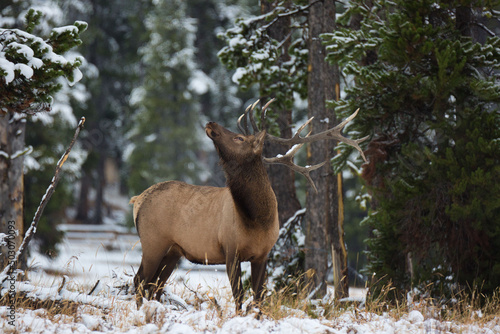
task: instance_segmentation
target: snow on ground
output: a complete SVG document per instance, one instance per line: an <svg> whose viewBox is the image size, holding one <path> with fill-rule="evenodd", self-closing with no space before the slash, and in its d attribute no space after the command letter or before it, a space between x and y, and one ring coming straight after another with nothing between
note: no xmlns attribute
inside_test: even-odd
<svg viewBox="0 0 500 334"><path fill-rule="evenodd" d="M316 318L308 316L304 311L282 307L282 315L274 319L265 315L258 321L256 311L250 310L246 316L236 315L224 266L200 266L183 262L174 274L167 289L168 297L164 302L146 301L139 310L132 295L127 293L119 287L131 283L134 272L138 267L141 257L139 239L129 237L116 240L78 239L66 240L62 245L60 255L54 262L35 252L30 259L32 269L29 275L31 285L17 282L16 290L25 290L44 299L64 298L87 304L80 307L75 311L59 314L43 309L36 310L16 308L15 328L9 325L9 310L7 306L0 306L0 333L90 333L94 332L115 333L297 333L446 333L500 333L500 319L484 324L460 324L437 320L416 310L397 318L388 314L379 315L355 308L327 318L321 316L321 307ZM363 297L364 290L351 290L355 297ZM99 284L92 295L87 295L98 280ZM61 275L66 275L65 285L61 288Z"/></svg>

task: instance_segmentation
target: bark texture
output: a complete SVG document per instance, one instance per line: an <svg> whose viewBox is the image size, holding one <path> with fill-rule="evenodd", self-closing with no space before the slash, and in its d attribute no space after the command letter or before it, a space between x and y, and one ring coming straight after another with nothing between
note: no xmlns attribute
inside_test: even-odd
<svg viewBox="0 0 500 334"><path fill-rule="evenodd" d="M25 119L18 117L13 113L7 113L0 116L0 232L5 234L9 237L0 247L0 269L5 268L9 261L9 252L15 252L20 246L24 232L23 223L23 195L24 187L23 178L24 156L22 153L25 149ZM22 263L18 263L17 268L23 267Z"/></svg>
<svg viewBox="0 0 500 334"><path fill-rule="evenodd" d="M333 251L334 268L336 268L337 278L336 294L345 295L344 286L348 279L342 279L347 273L345 256L346 256L343 240L343 230L339 224L343 222L341 216L339 220L339 193L337 175L334 174L330 164L326 165L311 176L318 190L317 194L310 186L307 193L306 230L306 250L305 265L309 273L309 286L311 290L316 290L315 298L325 296L328 264L328 254ZM315 120L311 123L313 134L323 131L337 123L336 117L333 109L326 108L325 101L336 99L335 87L339 80L338 69L325 61L325 49L320 38L321 34L334 31L335 27L335 1L326 1L313 4L309 11L309 64L308 93L309 117L315 116ZM308 148L308 165L331 159L335 154L336 141L322 141L311 144ZM341 286L339 282L346 282Z"/></svg>

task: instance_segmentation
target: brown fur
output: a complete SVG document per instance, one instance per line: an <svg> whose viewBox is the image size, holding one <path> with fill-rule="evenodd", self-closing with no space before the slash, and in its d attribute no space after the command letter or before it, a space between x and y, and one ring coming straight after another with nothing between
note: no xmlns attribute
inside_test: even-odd
<svg viewBox="0 0 500 334"><path fill-rule="evenodd" d="M138 196L132 197L129 203L134 204L133 216L141 241L143 252L142 262L134 281L136 288L138 306L141 302L146 287L150 298L156 288L156 299L160 298L165 282L171 274L180 258L184 257L193 262L205 264L226 264L236 305L236 309L240 311L243 295L242 291L240 262L251 261L252 283L256 303L262 299L265 268L268 254L277 239L279 228L276 199L262 162L262 149L265 136L265 131L255 135L244 136L232 132L215 123L207 123L206 133L212 139L221 159L228 186L224 188L191 185L176 181L163 182L152 186Z"/></svg>

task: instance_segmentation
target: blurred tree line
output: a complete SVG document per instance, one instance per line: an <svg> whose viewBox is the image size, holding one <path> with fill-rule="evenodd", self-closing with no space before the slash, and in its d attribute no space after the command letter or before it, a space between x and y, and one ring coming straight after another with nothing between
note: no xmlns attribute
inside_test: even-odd
<svg viewBox="0 0 500 334"><path fill-rule="evenodd" d="M420 283L441 282L435 286L438 291L477 284L491 291L499 279L500 215L498 80L499 43L498 0L420 1L354 0L350 1L288 0L277 1L223 0L152 1L148 0L1 1L1 27L21 21L30 6L45 14L42 29L82 20L89 24L75 55L83 55L83 79L70 89L64 82L54 98L51 112L31 116L25 142L34 149L25 162L25 222L34 211L53 173L53 165L64 149L62 144L81 115L88 119L71 167L44 213L37 236L41 252L50 255L61 237L55 225L72 219L82 223L103 224L112 208L106 197L106 165L112 162L119 172L118 190L126 196L135 195L157 182L171 178L197 184L224 186L224 176L216 166L218 160L202 130L205 122L212 119L234 130L237 116L256 97L278 99L269 109L267 131L289 138L295 125L314 115L312 130L317 133L340 122L360 107L360 113L344 131L351 138L369 137L364 146L369 162L361 168L362 160L346 145L327 142L310 146L298 159L310 165L326 159L332 163L311 175L319 190L317 194L285 167L271 166L267 169L278 199L281 225L305 206L305 216L298 220L306 244L291 243L301 272L313 268L317 274L311 283L318 294L324 294L329 266L340 279L336 290L347 292L347 267L364 268L377 287L394 284L399 294ZM288 148L266 145L265 155L283 154ZM368 263L364 254L366 238Z"/></svg>

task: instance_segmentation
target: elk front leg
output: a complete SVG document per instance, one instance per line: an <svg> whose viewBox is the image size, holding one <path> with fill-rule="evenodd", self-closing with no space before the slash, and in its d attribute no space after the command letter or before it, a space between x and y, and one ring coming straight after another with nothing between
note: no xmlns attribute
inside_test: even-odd
<svg viewBox="0 0 500 334"><path fill-rule="evenodd" d="M259 306L263 298L264 292L264 285L267 259L256 262L251 262L251 270L252 288L254 292L254 300L256 305Z"/></svg>
<svg viewBox="0 0 500 334"><path fill-rule="evenodd" d="M227 273L229 278L236 307L236 313L239 313L241 311L243 298L243 289L241 279L241 264L237 256L234 252L233 255L227 256L226 263L226 267Z"/></svg>

